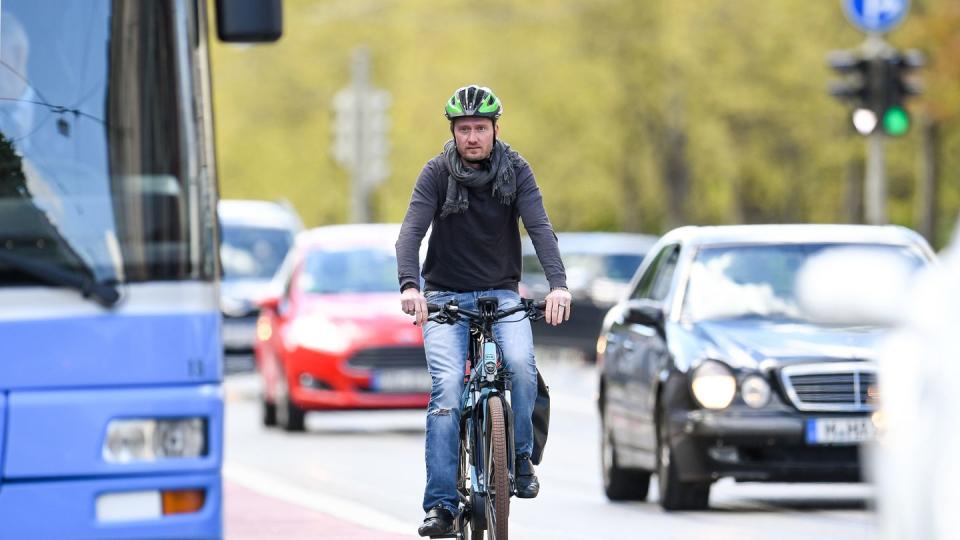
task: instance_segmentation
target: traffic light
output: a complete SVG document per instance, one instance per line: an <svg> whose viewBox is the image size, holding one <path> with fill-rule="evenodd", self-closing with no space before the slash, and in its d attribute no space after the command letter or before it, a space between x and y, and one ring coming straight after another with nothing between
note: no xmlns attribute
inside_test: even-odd
<svg viewBox="0 0 960 540"><path fill-rule="evenodd" d="M853 111L851 118L855 129L861 134L866 135L874 131L878 123L878 118L876 110L876 95L873 83L877 66L875 62L864 55L860 50L836 50L829 53L827 59L828 65L838 74L840 78L831 82L829 89L830 94L843 102L852 105Z"/></svg>
<svg viewBox="0 0 960 540"><path fill-rule="evenodd" d="M884 60L882 102L880 113L881 125L885 134L892 136L901 136L909 130L911 123L911 119L905 104L907 99L921 93L921 87L910 78L912 72L924 65L924 57L922 53L916 50L909 50L902 53L898 51Z"/></svg>
<svg viewBox="0 0 960 540"><path fill-rule="evenodd" d="M332 123L333 133L332 153L335 160L350 171L356 170L358 156L362 158L363 181L375 185L386 179L389 175L388 159L390 150L389 139L390 120L388 115L392 97L389 92L382 90L370 89L359 98L354 90L348 87L335 95L333 100L334 118Z"/></svg>
<svg viewBox="0 0 960 540"><path fill-rule="evenodd" d="M831 82L830 93L839 99L861 103L866 100L869 90L869 61L858 50L836 50L829 53L827 59L829 66L840 75L841 79Z"/></svg>
<svg viewBox="0 0 960 540"><path fill-rule="evenodd" d="M870 135L877 129L890 136L901 136L909 130L911 119L905 103L908 98L920 93L920 87L910 80L911 72L924 64L923 54L915 50L901 52L890 48L877 54L867 55L859 50L839 50L830 52L827 59L829 65L841 77L830 84L830 94L853 107L851 118L854 127L861 135Z"/></svg>

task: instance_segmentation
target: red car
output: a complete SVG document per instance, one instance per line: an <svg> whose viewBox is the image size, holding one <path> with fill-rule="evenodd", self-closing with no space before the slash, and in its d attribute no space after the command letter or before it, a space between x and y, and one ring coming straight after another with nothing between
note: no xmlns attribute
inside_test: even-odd
<svg viewBox="0 0 960 540"><path fill-rule="evenodd" d="M305 413L310 410L381 409L426 408L431 382L427 371L421 330L400 308L394 245L399 231L399 224L358 224L318 228L300 233L274 281L278 294L262 299L255 346L256 365L263 382L263 420L265 425L278 425L289 431L303 430Z"/></svg>

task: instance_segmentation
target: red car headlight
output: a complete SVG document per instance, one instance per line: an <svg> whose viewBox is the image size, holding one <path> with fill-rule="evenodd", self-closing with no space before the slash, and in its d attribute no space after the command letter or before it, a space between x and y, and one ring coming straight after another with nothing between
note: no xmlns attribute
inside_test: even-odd
<svg viewBox="0 0 960 540"><path fill-rule="evenodd" d="M325 318L313 316L294 319L286 336L291 345L317 351L339 353L348 349L358 334L358 329L350 324L335 324Z"/></svg>

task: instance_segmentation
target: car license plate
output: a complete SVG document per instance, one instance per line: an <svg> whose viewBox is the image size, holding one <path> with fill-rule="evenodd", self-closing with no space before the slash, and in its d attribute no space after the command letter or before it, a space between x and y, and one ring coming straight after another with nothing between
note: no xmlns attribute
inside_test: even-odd
<svg viewBox="0 0 960 540"><path fill-rule="evenodd" d="M373 374L372 383L373 389L378 392L397 393L413 393L430 392L432 383L429 373L424 369L389 369L377 371Z"/></svg>
<svg viewBox="0 0 960 540"><path fill-rule="evenodd" d="M846 444L857 444L875 439L875 427L869 417L857 417L855 418L822 418L808 419L806 425L806 440L808 444L824 445L829 444L841 445Z"/></svg>

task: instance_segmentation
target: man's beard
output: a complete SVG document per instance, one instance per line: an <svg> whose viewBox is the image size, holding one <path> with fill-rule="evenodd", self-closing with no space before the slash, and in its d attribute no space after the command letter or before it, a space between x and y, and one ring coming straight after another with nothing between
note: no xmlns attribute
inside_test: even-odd
<svg viewBox="0 0 960 540"><path fill-rule="evenodd" d="M490 151L486 153L483 157L478 158L468 157L465 152L460 152L458 147L458 152L462 160L467 163L481 165L490 160L492 156L495 145L491 145Z"/></svg>
<svg viewBox="0 0 960 540"><path fill-rule="evenodd" d="M478 164L482 164L485 162L489 161L490 157L490 156L489 152L485 157L479 158L475 158L463 157L463 160L469 163Z"/></svg>

